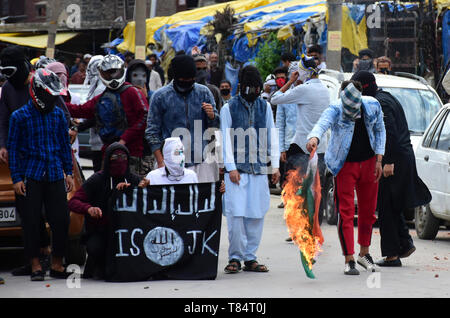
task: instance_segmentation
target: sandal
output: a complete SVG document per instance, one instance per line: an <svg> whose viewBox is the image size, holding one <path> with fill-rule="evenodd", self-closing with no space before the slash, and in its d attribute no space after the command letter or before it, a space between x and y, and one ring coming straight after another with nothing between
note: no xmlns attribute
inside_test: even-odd
<svg viewBox="0 0 450 318"><path fill-rule="evenodd" d="M238 273L241 269L241 264L239 260L235 259L231 259L228 264L224 269L225 273L229 274Z"/></svg>
<svg viewBox="0 0 450 318"><path fill-rule="evenodd" d="M262 264L257 264L259 263L255 260L251 260L253 261L248 261L244 262L245 266L243 269L244 271L255 272L267 272L269 271L267 267L266 266Z"/></svg>

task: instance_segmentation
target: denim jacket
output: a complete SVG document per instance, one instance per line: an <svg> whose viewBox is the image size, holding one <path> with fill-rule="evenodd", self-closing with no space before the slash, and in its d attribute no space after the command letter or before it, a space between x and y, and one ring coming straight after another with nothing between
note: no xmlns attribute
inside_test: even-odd
<svg viewBox="0 0 450 318"><path fill-rule="evenodd" d="M315 137L320 140L324 133L331 127L331 137L329 141L327 150L325 154L325 163L333 175L336 176L345 163L352 141L355 123L343 118L343 111L341 101L331 105L325 110L307 138L308 139ZM386 138L386 133L383 118L383 113L380 104L375 98L367 96L362 96L362 104L365 123L369 138L370 143L373 150L376 154L384 155Z"/></svg>
<svg viewBox="0 0 450 318"><path fill-rule="evenodd" d="M237 170L241 173L254 174L268 174L268 163L270 160L272 168L279 168L278 132L273 122L273 116L271 108L265 100L259 98L252 104L247 103L239 94L230 100L221 110L221 127L223 136L224 164L227 172ZM249 141L251 135L253 142ZM263 136L264 130L267 134Z"/></svg>
<svg viewBox="0 0 450 318"><path fill-rule="evenodd" d="M190 166L194 163L201 163L203 151L209 140L203 140L203 135L206 129L211 128L218 128L220 121L219 115L215 105L214 97L210 91L206 86L195 83L194 89L190 93L185 96L176 92L171 81L169 84L154 92L151 98L149 111L147 121L147 127L145 132L145 136L150 146L152 152L162 148L163 141L167 138L172 137L172 132L178 128L184 128L189 131L190 136L181 135L182 139L186 137L190 137L190 144L186 145L185 141L183 142L186 148L186 166ZM201 107L203 102L213 105L215 117L211 121ZM176 136L180 136L176 131Z"/></svg>

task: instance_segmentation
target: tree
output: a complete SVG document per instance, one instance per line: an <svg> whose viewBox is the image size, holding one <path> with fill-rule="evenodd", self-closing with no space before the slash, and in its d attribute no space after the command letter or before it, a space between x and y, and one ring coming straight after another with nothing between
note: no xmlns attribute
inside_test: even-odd
<svg viewBox="0 0 450 318"><path fill-rule="evenodd" d="M264 43L258 45L261 46L254 60L255 64L259 71L261 75L263 80L270 74L272 74L274 69L279 66L281 58L282 48L282 43L278 40L275 32L272 32Z"/></svg>

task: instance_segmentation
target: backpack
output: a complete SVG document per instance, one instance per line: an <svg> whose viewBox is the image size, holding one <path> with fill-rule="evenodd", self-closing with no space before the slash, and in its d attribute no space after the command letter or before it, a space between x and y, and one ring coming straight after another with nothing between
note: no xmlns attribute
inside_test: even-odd
<svg viewBox="0 0 450 318"><path fill-rule="evenodd" d="M98 133L101 139L104 144L110 144L120 140L120 137L128 127L126 116L120 98L120 94L133 85L124 85L116 91L106 89L103 93L95 107L95 116Z"/></svg>

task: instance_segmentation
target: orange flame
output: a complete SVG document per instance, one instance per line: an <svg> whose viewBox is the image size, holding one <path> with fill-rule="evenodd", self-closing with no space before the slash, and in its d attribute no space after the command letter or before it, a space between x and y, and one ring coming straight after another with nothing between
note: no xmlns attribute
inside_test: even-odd
<svg viewBox="0 0 450 318"><path fill-rule="evenodd" d="M282 197L285 207L284 217L287 225L289 234L293 241L299 248L307 261L309 268L311 269L315 259L321 251L321 246L323 242L323 237L319 225L318 216L315 212L314 219L314 224L310 224L308 213L305 200L302 196L296 194L302 186L304 175L301 174L299 169L297 170L289 170L282 193ZM315 185L314 192L319 196L315 204L315 211L318 211L320 199L320 183Z"/></svg>

